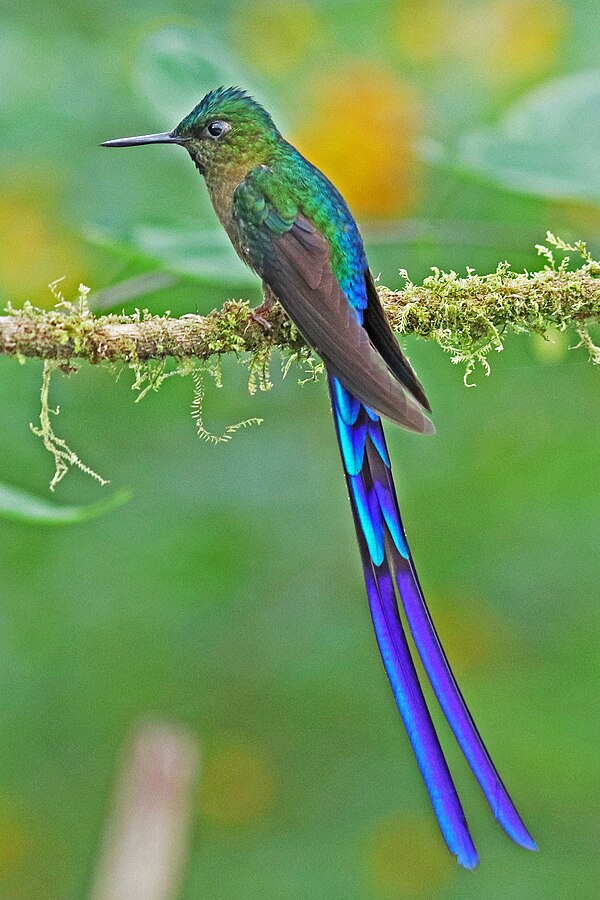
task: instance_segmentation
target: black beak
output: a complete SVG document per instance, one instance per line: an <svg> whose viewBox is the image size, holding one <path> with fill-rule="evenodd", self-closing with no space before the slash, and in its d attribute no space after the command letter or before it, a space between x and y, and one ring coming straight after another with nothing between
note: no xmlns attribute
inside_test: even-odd
<svg viewBox="0 0 600 900"><path fill-rule="evenodd" d="M108 147L122 147L139 146L148 144L171 143L180 144L184 141L172 132L166 132L154 134L123 138L104 142L99 146Z"/></svg>

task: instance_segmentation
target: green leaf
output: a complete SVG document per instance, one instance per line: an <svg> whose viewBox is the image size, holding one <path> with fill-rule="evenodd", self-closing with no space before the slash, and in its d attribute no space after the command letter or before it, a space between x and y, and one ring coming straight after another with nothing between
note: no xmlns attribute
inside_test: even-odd
<svg viewBox="0 0 600 900"><path fill-rule="evenodd" d="M221 43L205 28L178 25L162 28L150 34L142 44L134 62L133 75L136 85L158 114L168 122L180 120L197 104L206 92L221 85L239 85L250 91L256 88L256 78L250 75L227 46Z"/></svg>
<svg viewBox="0 0 600 900"><path fill-rule="evenodd" d="M258 284L257 278L241 261L233 249L225 232L219 228L203 228L190 224L180 227L138 226L125 235L116 235L104 228L92 226L86 230L86 239L127 259L144 260L148 263L159 264L161 268L193 279L197 281L243 287Z"/></svg>
<svg viewBox="0 0 600 900"><path fill-rule="evenodd" d="M132 492L127 489L121 489L114 492L111 497L106 500L82 506L70 505L58 506L25 491L0 483L0 517L27 523L45 525L64 525L79 524L101 516L117 508L127 502L132 497Z"/></svg>
<svg viewBox="0 0 600 900"><path fill-rule="evenodd" d="M165 228L146 226L139 226L132 235L132 244L143 253L159 261L168 269L197 279L241 285L257 284L256 276L244 265L235 252L225 232L221 228L203 229L189 227L175 228Z"/></svg>
<svg viewBox="0 0 600 900"><path fill-rule="evenodd" d="M463 136L457 146L454 162L459 168L481 175L495 183L512 190L548 198L600 201L600 69L595 69L552 80L539 87L512 106L496 126L478 129Z"/></svg>

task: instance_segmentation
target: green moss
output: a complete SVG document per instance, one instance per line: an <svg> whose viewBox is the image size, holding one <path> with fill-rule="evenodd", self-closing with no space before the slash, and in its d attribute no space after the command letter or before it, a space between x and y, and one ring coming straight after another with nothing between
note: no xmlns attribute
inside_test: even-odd
<svg viewBox="0 0 600 900"><path fill-rule="evenodd" d="M40 310L27 303L19 310L8 307L9 316L0 322L0 352L18 357L20 363L30 356L45 359L41 399L40 425L32 428L55 458L56 468L52 489L74 465L103 483L100 476L88 469L52 429L49 390L51 375L58 368L65 372L74 372L73 360L109 365L118 374L124 367L132 370L138 402L172 376L193 376L195 387L193 410L200 438L216 443L227 440L240 428L257 421L253 419L229 426L222 435L213 435L204 425L202 412L203 374L209 374L221 385L221 356L233 353L249 367L248 387L251 392L271 389L270 366L275 350L282 354L284 376L295 363L310 381L318 377L324 368L304 344L297 330L277 304L269 313L269 329L254 319L247 301L229 300L205 317L193 315L175 319L137 310L133 316L111 315L96 317L87 305L89 289L81 284L75 302L64 299L56 282L51 288L57 301L53 310ZM594 343L589 328L600 324L600 262L594 260L583 242L568 244L548 232L545 244L536 247L546 263L541 271L514 273L507 262L501 262L493 273L481 276L469 269L465 277L435 268L422 285L414 285L404 270L405 288L396 292L380 286L379 293L394 330L436 341L455 363L465 365L465 385L478 363L488 375L490 351L502 351L506 331L546 334L549 330L574 330L593 363L600 364L600 348ZM569 253L577 255L580 267L572 270Z"/></svg>
<svg viewBox="0 0 600 900"><path fill-rule="evenodd" d="M71 467L75 467L97 481L103 486L109 483L83 462L64 440L60 438L55 434L50 417L59 415L59 408L51 408L49 400L49 394L52 375L58 366L56 362L45 360L40 398L41 406L39 421L39 426L30 425L32 432L43 440L45 448L54 456L55 472L50 484L50 490L53 491L67 473Z"/></svg>
<svg viewBox="0 0 600 900"><path fill-rule="evenodd" d="M395 293L381 287L380 293L390 320L395 330L434 340L451 355L453 363L465 364L465 384L478 362L489 375L489 352L503 350L502 335L508 330L515 332L533 332L544 335L550 327L563 331L570 328L576 331L594 363L600 363L600 351L590 336L589 326L600 323L600 264L592 258L583 242L568 245L548 231L547 243L536 248L547 262L542 271L514 273L507 262L499 263L494 273L480 276L470 269L465 278L452 271L448 273L432 268L433 273L420 286L412 284L406 272L402 272L406 282L404 290ZM578 270L569 270L569 252L577 253L584 263Z"/></svg>

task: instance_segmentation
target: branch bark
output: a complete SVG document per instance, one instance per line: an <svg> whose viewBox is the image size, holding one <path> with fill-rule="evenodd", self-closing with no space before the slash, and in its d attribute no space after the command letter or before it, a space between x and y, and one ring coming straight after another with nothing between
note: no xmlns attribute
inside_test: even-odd
<svg viewBox="0 0 600 900"><path fill-rule="evenodd" d="M378 292L394 330L435 340L458 360L484 359L487 350L500 347L505 330L545 332L552 327L576 330L596 363L600 361L600 352L589 337L588 326L600 323L600 265L587 255L583 267L569 272L563 262L557 267L550 256L551 265L536 273L513 273L503 263L493 274L481 276L471 273L465 278L437 271L419 286L408 282L404 290L393 291L381 286ZM76 303L61 302L51 310L40 310L28 304L0 318L0 354L57 361L66 365L77 359L96 364L103 361L133 363L170 358L205 360L216 354L249 352L264 357L274 348L296 351L303 343L278 305L268 314L269 330L254 320L247 302L229 301L206 316L184 316L180 318L143 314L95 316L87 306L87 289L83 288Z"/></svg>

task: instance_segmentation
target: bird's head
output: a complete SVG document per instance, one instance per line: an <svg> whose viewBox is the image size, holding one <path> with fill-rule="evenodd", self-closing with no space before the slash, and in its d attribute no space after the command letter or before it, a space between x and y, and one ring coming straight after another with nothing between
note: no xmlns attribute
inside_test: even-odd
<svg viewBox="0 0 600 900"><path fill-rule="evenodd" d="M153 143L173 143L185 146L200 172L210 177L232 169L249 168L261 164L268 164L281 140L281 136L267 111L240 88L219 88L208 93L192 111L170 132L106 141L102 146L116 147L137 146Z"/></svg>

